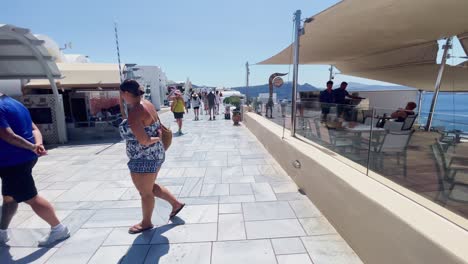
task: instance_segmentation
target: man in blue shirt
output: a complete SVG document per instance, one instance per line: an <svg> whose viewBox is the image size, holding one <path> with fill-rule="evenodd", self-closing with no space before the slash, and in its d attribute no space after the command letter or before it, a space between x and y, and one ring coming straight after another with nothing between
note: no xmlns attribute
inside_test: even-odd
<svg viewBox="0 0 468 264"><path fill-rule="evenodd" d="M2 215L0 223L0 243L6 243L9 239L7 231L9 225L18 207L18 203L24 202L31 206L34 212L51 226L51 232L45 239L39 242L39 246L46 246L69 237L70 235L68 228L60 223L51 204L46 200L38 195L32 174L32 170L38 160L38 156L46 155L47 153L42 143L42 137L41 133L37 127L32 121L28 110L19 102L7 96L0 93L0 177L2 181L2 192L3 198Z"/></svg>
<svg viewBox="0 0 468 264"><path fill-rule="evenodd" d="M366 99L361 97L351 95L346 89L348 85L348 83L346 82L342 82L339 88L333 90L333 94L335 101L337 105L337 113L338 117L341 117L342 113L346 110L345 109L349 110L350 108L345 105L349 105L349 104L346 99L346 97L348 97L352 99Z"/></svg>
<svg viewBox="0 0 468 264"><path fill-rule="evenodd" d="M333 91L332 86L333 88L333 81L328 81L327 84L327 89L323 91L320 92L320 96L319 99L321 104L322 114L322 121L327 121L327 117L330 111L331 106L335 103L335 100Z"/></svg>

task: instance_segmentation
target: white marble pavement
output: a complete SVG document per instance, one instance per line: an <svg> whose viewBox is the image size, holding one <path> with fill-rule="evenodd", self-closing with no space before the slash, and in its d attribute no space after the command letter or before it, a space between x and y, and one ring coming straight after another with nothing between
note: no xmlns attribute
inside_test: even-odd
<svg viewBox="0 0 468 264"><path fill-rule="evenodd" d="M38 248L36 241L47 232L47 225L42 221L26 206L22 204L11 226L9 247L0 247L0 264L15 263L101 263L222 264L282 264L361 263L360 259L308 199L297 192L297 187L256 139L244 126L234 127L230 120L207 121L206 115L199 121L192 121L190 115L184 122L184 136L175 137L157 181L167 187L187 205L176 220L169 222L168 215L171 209L167 202L157 199L153 222L159 227L139 235L130 235L126 232L129 226L138 222L141 215L139 195L133 186L126 165L124 143L71 146L64 146L50 150L49 155L40 159L34 171L36 182L41 194L53 203L59 216L72 232L72 238L51 248ZM162 117L165 124L175 129L176 125L169 112Z"/></svg>

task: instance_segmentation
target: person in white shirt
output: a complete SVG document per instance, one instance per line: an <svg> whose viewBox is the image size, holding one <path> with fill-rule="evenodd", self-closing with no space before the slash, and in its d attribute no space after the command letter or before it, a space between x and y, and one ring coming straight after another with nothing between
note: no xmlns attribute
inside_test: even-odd
<svg viewBox="0 0 468 264"><path fill-rule="evenodd" d="M191 100L194 111L195 117L195 119L193 120L198 121L199 119L199 109L201 104L201 100L197 93L194 93Z"/></svg>

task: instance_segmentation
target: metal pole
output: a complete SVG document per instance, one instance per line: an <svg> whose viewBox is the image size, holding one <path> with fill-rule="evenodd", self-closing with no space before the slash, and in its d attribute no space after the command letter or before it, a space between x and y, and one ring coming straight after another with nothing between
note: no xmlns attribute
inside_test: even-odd
<svg viewBox="0 0 468 264"><path fill-rule="evenodd" d="M333 74L334 67L335 66L331 65L330 66L329 72L330 71L329 81L332 81L334 79Z"/></svg>
<svg viewBox="0 0 468 264"><path fill-rule="evenodd" d="M376 114L376 113L375 109L372 109L372 116L370 125L371 129L370 130L368 148L366 170L366 175L369 175L369 171L371 159L372 158L371 154L372 150L371 151L372 145L373 134L374 126L374 118L373 118Z"/></svg>
<svg viewBox="0 0 468 264"><path fill-rule="evenodd" d="M424 90L419 89L418 91L419 91L418 108L418 123L420 126L421 122L421 113L422 109L423 95Z"/></svg>
<svg viewBox="0 0 468 264"><path fill-rule="evenodd" d="M296 114L297 110L296 105L297 90L298 76L299 54L299 49L300 45L299 40L301 33L302 29L301 28L301 11L297 10L294 14L295 30L294 54L293 65L293 72L292 95L292 100L291 123L291 136L294 137L296 132Z"/></svg>
<svg viewBox="0 0 468 264"><path fill-rule="evenodd" d="M249 105L248 96L249 80L250 71L249 68L249 64L250 63L246 62L246 104Z"/></svg>
<svg viewBox="0 0 468 264"><path fill-rule="evenodd" d="M116 46L118 62L119 72L120 82L122 82L122 72L121 68L120 53L119 46L118 35L117 24L118 23L114 22L114 28L115 36Z"/></svg>
<svg viewBox="0 0 468 264"><path fill-rule="evenodd" d="M440 67L435 86L435 91L432 100L431 106L428 117L426 127L426 131L430 131L430 130L432 126L433 115L435 110L438 97L440 90L441 83L446 64L447 59L448 55L448 52L452 45L452 37L448 37L446 43L444 46L444 51Z"/></svg>
<svg viewBox="0 0 468 264"><path fill-rule="evenodd" d="M122 83L123 81L122 77L123 73L121 67L120 52L119 48L118 33L117 26L117 22L114 22L114 28L116 45L117 57L118 61L119 75L120 82ZM126 119L127 117L127 107L125 103L121 94L119 94L119 101L120 111L123 119Z"/></svg>

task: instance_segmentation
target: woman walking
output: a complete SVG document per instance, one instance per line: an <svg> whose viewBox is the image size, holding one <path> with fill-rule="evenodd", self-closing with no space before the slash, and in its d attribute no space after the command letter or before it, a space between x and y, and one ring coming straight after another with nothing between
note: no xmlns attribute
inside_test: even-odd
<svg viewBox="0 0 468 264"><path fill-rule="evenodd" d="M175 97L173 101L171 106L171 110L173 113L175 118L178 125L178 134L180 135L184 134L182 132L182 122L185 111L185 103L181 93L178 89L175 93Z"/></svg>
<svg viewBox="0 0 468 264"><path fill-rule="evenodd" d="M149 101L141 99L144 92L140 89L140 85L134 80L126 80L120 85L120 90L122 97L128 106L128 119L126 119L120 124L119 128L122 138L126 140L126 151L129 158L128 166L131 176L133 182L140 194L142 203L143 219L141 222L136 224L129 229L130 234L140 233L153 228L152 220L152 215L155 203L155 196L167 201L171 204L173 209L170 215L171 218L178 214L185 204L181 203L164 187L155 182L158 173L165 159L165 151L161 141L161 124L155 108Z"/></svg>
<svg viewBox="0 0 468 264"><path fill-rule="evenodd" d="M191 101L193 106L195 118L194 120L197 121L199 120L199 110L201 102L200 98L199 98L198 94L194 93Z"/></svg>

